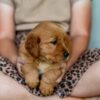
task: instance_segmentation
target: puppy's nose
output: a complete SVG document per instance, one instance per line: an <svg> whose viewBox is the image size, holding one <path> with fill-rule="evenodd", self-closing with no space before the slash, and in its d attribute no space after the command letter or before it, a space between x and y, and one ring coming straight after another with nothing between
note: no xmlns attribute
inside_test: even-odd
<svg viewBox="0 0 100 100"><path fill-rule="evenodd" d="M69 54L66 50L63 54L65 60L69 55Z"/></svg>

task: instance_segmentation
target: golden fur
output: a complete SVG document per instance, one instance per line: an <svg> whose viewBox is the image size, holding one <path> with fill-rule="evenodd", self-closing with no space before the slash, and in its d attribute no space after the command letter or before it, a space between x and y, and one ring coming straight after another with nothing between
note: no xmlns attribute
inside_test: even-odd
<svg viewBox="0 0 100 100"><path fill-rule="evenodd" d="M38 86L39 84L39 89L40 89L42 94L44 95L48 95L52 93L55 85L56 85L56 80L61 76L62 72L60 68L60 64L65 62L66 61L67 61L70 56L71 52L71 42L69 37L63 30L60 26L52 22L42 22L28 34L24 42L22 43L21 44L19 48L19 54L21 58L25 61L25 64L23 65L21 70L23 74L22 75L25 79L25 81L28 85L29 87L34 88ZM39 79L39 75L41 74L41 79Z"/></svg>

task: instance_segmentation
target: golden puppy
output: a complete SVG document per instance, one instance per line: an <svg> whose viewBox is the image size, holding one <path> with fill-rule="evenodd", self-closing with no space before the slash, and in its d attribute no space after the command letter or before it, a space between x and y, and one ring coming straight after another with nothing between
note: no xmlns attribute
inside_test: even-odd
<svg viewBox="0 0 100 100"><path fill-rule="evenodd" d="M21 44L19 48L19 54L21 58L25 61L25 64L23 65L21 70L23 74L22 75L25 79L25 81L29 87L34 88L38 86L39 84L39 88L41 92L43 95L47 95L52 94L54 87L56 83L56 80L61 76L62 72L60 68L61 63L63 63L68 60L71 53L71 42L69 37L63 30L60 26L52 22L42 22L27 35L25 41L22 43ZM41 74L41 79L40 79L39 75L40 76Z"/></svg>

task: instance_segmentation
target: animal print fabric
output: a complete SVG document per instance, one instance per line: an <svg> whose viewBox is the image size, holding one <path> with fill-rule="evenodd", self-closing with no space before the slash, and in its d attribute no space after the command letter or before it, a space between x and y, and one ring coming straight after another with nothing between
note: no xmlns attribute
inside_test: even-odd
<svg viewBox="0 0 100 100"><path fill-rule="evenodd" d="M71 67L69 71L67 71L63 78L61 82L56 86L53 94L55 94L63 98L64 97L69 96L71 93L74 87L75 87L82 76L88 69L90 66L91 65L97 61L100 60L100 49L94 48L96 49L91 49L86 51L82 56L80 56L76 63ZM38 88L32 89L28 87L25 83L24 79L19 75L15 65L12 64L8 59L1 56L0 57L0 71L1 71L8 76L12 78L27 89L29 92L38 96L43 96L39 90ZM17 32L16 37L16 43L17 47L19 45L21 41L23 41L26 35L29 31L20 31L22 32Z"/></svg>

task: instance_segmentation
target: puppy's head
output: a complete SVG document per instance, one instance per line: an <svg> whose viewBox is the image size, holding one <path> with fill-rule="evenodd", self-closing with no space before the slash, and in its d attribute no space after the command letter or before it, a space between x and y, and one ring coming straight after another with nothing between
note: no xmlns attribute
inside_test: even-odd
<svg viewBox="0 0 100 100"><path fill-rule="evenodd" d="M68 37L67 33L65 33L61 27L54 23L50 22L43 22L41 23L29 33L26 39L25 46L26 49L30 54L31 55L36 58L39 58L41 60L50 62L55 63L61 62L68 59L71 53L71 42L69 36Z"/></svg>

